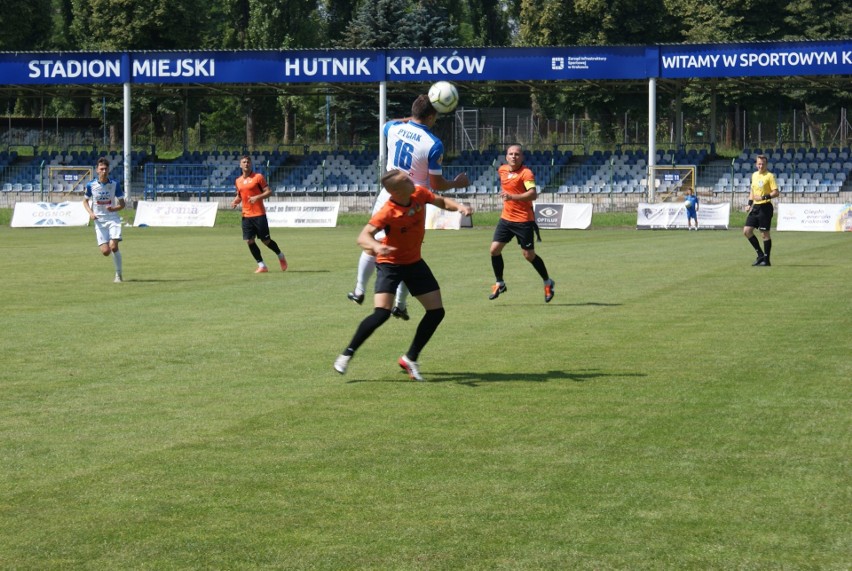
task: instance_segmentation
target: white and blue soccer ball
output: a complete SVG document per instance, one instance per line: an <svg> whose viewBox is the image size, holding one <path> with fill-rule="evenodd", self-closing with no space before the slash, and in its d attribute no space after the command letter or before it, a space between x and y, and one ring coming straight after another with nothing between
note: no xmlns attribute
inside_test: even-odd
<svg viewBox="0 0 852 571"><path fill-rule="evenodd" d="M429 88L428 95L430 101L435 109L441 113L450 113L455 109L459 101L459 95L457 89L452 83L445 81L438 81Z"/></svg>

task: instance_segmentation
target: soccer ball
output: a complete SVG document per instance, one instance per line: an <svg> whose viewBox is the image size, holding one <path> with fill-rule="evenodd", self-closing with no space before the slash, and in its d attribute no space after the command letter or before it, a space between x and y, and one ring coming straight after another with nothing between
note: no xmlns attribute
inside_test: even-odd
<svg viewBox="0 0 852 571"><path fill-rule="evenodd" d="M456 107L459 101L459 97L457 89L452 83L445 81L440 81L433 84L428 91L428 97L434 108L441 113L448 113L453 111Z"/></svg>

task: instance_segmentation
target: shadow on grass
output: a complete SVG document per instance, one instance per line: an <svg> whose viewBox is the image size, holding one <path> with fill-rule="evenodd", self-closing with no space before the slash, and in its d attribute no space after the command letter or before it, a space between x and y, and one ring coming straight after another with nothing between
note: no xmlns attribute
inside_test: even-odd
<svg viewBox="0 0 852 571"><path fill-rule="evenodd" d="M192 279L184 278L167 279L159 278L155 279L133 278L124 278L122 283L166 283L183 282L202 281L201 278L190 278Z"/></svg>
<svg viewBox="0 0 852 571"><path fill-rule="evenodd" d="M553 301L545 305L550 306L579 307L585 306L608 307L618 307L624 305L621 303L587 302L559 302ZM501 302L493 304L496 306L519 307L529 307L542 305L542 302L533 302L525 303L521 302L511 303L503 303Z"/></svg>
<svg viewBox="0 0 852 571"><path fill-rule="evenodd" d="M474 387L484 383L513 382L544 382L567 381L578 383L606 379L619 379L647 377L642 373L615 373L605 372L598 369L582 369L574 371L559 371L553 370L540 373L501 373L497 372L481 373L468 371L460 372L423 372L427 383L442 383L451 382ZM397 379L363 379L347 381L347 384L370 382L415 382L403 376L405 371L400 371L401 378Z"/></svg>

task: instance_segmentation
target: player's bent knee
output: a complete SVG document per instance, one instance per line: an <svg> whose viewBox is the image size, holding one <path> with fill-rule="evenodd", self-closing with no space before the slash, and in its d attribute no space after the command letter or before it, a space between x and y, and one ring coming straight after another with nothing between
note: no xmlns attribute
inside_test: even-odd
<svg viewBox="0 0 852 571"><path fill-rule="evenodd" d="M444 307L439 307L439 308L427 310L426 313L436 324L440 323L444 318L446 314Z"/></svg>
<svg viewBox="0 0 852 571"><path fill-rule="evenodd" d="M391 310L381 307L376 307L373 314L375 318L381 321L382 323L390 319L391 315Z"/></svg>

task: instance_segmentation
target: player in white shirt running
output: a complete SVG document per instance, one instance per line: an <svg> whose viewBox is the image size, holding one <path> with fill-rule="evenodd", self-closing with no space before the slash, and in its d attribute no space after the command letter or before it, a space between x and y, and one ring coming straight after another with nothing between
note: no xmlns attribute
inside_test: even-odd
<svg viewBox="0 0 852 571"><path fill-rule="evenodd" d="M126 205L123 190L119 182L109 177L109 162L106 158L102 157L97 160L97 178L87 183L85 189L83 204L95 226L97 242L100 250L104 256L109 256L112 252L115 269L115 283L122 283L122 257L118 244L122 239L122 223L118 211L124 209Z"/></svg>
<svg viewBox="0 0 852 571"><path fill-rule="evenodd" d="M438 192L467 187L470 183L466 173L459 174L451 181L443 178L442 163L444 150L442 141L430 131L437 119L438 113L429 100L428 95L421 95L413 102L409 118L389 121L383 126L387 148L387 159L386 170L401 170L408 173L414 183ZM364 302L364 294L367 282L375 270L375 257L362 252L359 262L355 289L346 296L359 305ZM403 282L398 289L395 304L392 311L393 316L405 320L409 319L406 306L408 292ZM377 198L372 210L372 214L378 212L391 196L383 187ZM380 241L384 235L382 231L375 237Z"/></svg>

